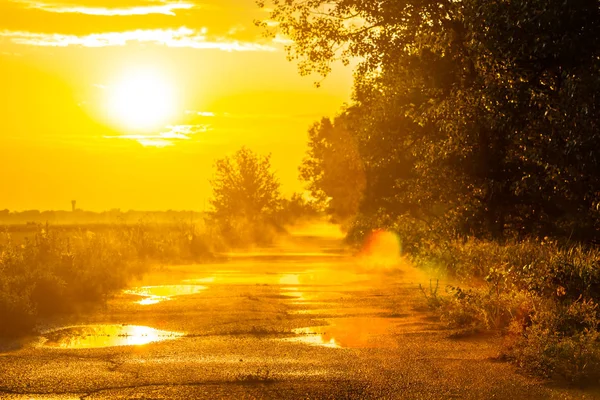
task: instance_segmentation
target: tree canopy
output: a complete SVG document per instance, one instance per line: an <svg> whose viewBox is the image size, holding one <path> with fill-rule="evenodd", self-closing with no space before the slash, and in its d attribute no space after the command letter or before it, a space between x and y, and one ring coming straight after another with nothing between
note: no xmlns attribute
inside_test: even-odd
<svg viewBox="0 0 600 400"><path fill-rule="evenodd" d="M595 150L600 148L600 102L596 93L600 90L600 9L596 0L571 1L543 0L514 1L460 0L333 0L274 0L260 5L272 8L271 19L278 22L275 33L287 35L294 43L288 47L289 58L298 62L301 74L329 74L331 62L357 60L353 102L343 113L347 128L357 144L367 181L359 212L364 217L378 215L378 223L391 223L402 215L438 224L459 233L496 238L534 234L559 236L597 241L600 230L600 158Z"/></svg>
<svg viewBox="0 0 600 400"><path fill-rule="evenodd" d="M361 201L365 183L364 170L354 138L347 130L345 117L341 116L333 122L326 118L315 124L309 131L308 153L300 168L300 178L306 182L313 198L324 204L329 214L338 222L343 222L353 217L357 212Z"/></svg>
<svg viewBox="0 0 600 400"><path fill-rule="evenodd" d="M280 202L279 183L271 169L270 162L270 156L261 156L244 147L232 155L216 161L215 166L215 176L211 181L213 189L213 196L210 201L213 208L213 216L220 220L227 220L235 218L244 218L250 221L255 221L273 216L277 212Z"/></svg>

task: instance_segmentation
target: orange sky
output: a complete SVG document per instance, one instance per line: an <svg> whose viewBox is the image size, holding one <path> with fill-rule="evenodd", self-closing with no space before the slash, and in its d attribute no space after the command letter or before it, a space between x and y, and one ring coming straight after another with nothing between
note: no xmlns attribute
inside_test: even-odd
<svg viewBox="0 0 600 400"><path fill-rule="evenodd" d="M306 151L307 128L322 116L334 116L350 95L352 76L350 69L337 67L318 90L313 85L315 78L301 78L295 65L286 61L282 40L266 40L253 24L253 19L265 19L268 15L256 7L253 0L164 1L155 0L0 0L0 209L70 209L70 199L77 199L78 205L87 210L104 210L114 208L148 210L173 209L201 209L210 192L209 179L214 161L244 145L260 153L272 153L272 163L287 195L302 188L297 179L297 168ZM156 82L146 94L130 97L129 93L146 84L144 79ZM166 106L170 113L162 114Z"/></svg>

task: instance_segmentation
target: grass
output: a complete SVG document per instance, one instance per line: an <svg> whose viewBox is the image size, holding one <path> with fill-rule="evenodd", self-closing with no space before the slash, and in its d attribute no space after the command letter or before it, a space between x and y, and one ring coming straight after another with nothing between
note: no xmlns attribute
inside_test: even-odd
<svg viewBox="0 0 600 400"><path fill-rule="evenodd" d="M142 220L137 223L65 225L54 226L30 223L0 227L0 329L0 336L19 336L32 332L40 318L77 311L88 306L105 302L108 296L124 288L130 280L143 274L152 266L158 264L193 263L211 260L215 253L235 248L267 243L280 233L273 224L264 223L260 224L238 219L230 219L226 221L212 220L205 222L149 222Z"/></svg>
<svg viewBox="0 0 600 400"><path fill-rule="evenodd" d="M0 336L17 336L32 332L39 318L70 312L105 301L109 295L125 287L130 279L144 273L153 265L161 263L190 262L199 262L211 259L214 249L222 245L210 233L191 224L159 224L140 223L131 225L113 225L68 227L41 225L30 225L28 232L18 228L15 235L10 227L5 227L0 236L0 323Z"/></svg>
<svg viewBox="0 0 600 400"><path fill-rule="evenodd" d="M270 368L265 367L260 367L254 372L244 374L240 374L236 376L236 381L246 384L251 384L272 383L276 381L271 374Z"/></svg>
<svg viewBox="0 0 600 400"><path fill-rule="evenodd" d="M527 240L502 244L484 240L468 239L427 244L427 250L413 255L414 261L422 266L443 266L450 277L461 283L446 288L445 294L440 295L435 286L430 286L429 291L422 289L429 306L437 310L442 320L450 326L465 332L496 331L506 336L503 355L524 369L546 377L551 377L579 384L600 384L600 250L594 247L564 246L549 240Z"/></svg>

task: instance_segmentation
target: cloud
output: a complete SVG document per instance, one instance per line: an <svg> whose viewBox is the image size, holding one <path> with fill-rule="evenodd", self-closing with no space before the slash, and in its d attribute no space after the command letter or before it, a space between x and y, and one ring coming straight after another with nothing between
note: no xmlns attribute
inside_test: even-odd
<svg viewBox="0 0 600 400"><path fill-rule="evenodd" d="M186 114L210 118L216 118L220 120L271 120L312 119L318 119L323 116L320 114L305 114L283 113L232 113L224 112L218 113L203 111L186 110Z"/></svg>
<svg viewBox="0 0 600 400"><path fill-rule="evenodd" d="M22 55L21 53L11 52L1 51L0 54L0 56L20 57L22 57Z"/></svg>
<svg viewBox="0 0 600 400"><path fill-rule="evenodd" d="M0 31L54 34L83 37L87 35L120 32L163 30L176 30L180 27L195 29L208 28L213 38L226 38L231 41L271 44L264 37L259 29L251 22L258 17L259 10L251 0L32 0L0 0Z"/></svg>
<svg viewBox="0 0 600 400"><path fill-rule="evenodd" d="M174 144L174 143L168 140L151 138L152 139L137 139L137 140L142 146L147 147L156 147L161 148L171 146L175 145Z"/></svg>
<svg viewBox="0 0 600 400"><path fill-rule="evenodd" d="M150 43L177 48L212 49L227 51L275 51L276 48L265 44L232 40L225 37L207 37L206 28L198 30L183 27L176 29L143 29L121 32L109 32L84 35L70 35L21 31L0 31L0 38L8 38L14 43L22 45L57 47L77 46L90 47L124 46L131 42Z"/></svg>
<svg viewBox="0 0 600 400"><path fill-rule="evenodd" d="M175 10L186 10L195 7L194 4L182 2L160 2L160 4L126 7L113 8L103 7L93 7L81 5L72 5L61 3L52 3L32 1L16 1L27 6L27 8L38 9L48 12L59 13L73 13L89 15L116 16L146 15L151 14L159 14L175 16Z"/></svg>
<svg viewBox="0 0 600 400"><path fill-rule="evenodd" d="M193 124L189 125L183 125L167 126L169 131L162 133L162 137L168 137L175 138L177 134L182 138L189 139L189 135L193 135L199 133L203 133L211 130L210 125L204 124Z"/></svg>
<svg viewBox="0 0 600 400"><path fill-rule="evenodd" d="M273 39L272 41L275 43L286 45L290 45L294 43L293 40L292 40L288 37L279 33L277 33Z"/></svg>
<svg viewBox="0 0 600 400"><path fill-rule="evenodd" d="M132 140L136 141L145 147L162 147L173 146L177 140L190 140L193 135L211 130L210 125L202 125L179 125L167 126L167 131L155 134L135 134L129 135L103 136L107 139L111 139Z"/></svg>
<svg viewBox="0 0 600 400"><path fill-rule="evenodd" d="M215 117L215 113L211 112L201 111L196 111L188 110L187 109L186 114L192 114L197 115L203 117Z"/></svg>

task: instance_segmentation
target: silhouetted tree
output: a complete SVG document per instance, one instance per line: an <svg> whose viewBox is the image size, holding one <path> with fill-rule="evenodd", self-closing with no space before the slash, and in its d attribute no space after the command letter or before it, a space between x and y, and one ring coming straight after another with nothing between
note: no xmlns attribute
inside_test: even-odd
<svg viewBox="0 0 600 400"><path fill-rule="evenodd" d="M342 222L354 217L358 211L365 186L364 170L354 137L347 130L345 116L340 116L333 122L326 118L315 124L309 131L309 148L307 156L303 161L300 170L300 178L308 183L308 187L313 197L326 205L326 209L335 221Z"/></svg>
<svg viewBox="0 0 600 400"><path fill-rule="evenodd" d="M280 212L277 219L283 224L293 224L298 222L302 222L317 218L323 215L321 205L319 202L312 200L307 200L301 193L294 193L290 199L282 199Z"/></svg>
<svg viewBox="0 0 600 400"><path fill-rule="evenodd" d="M233 155L217 160L215 164L215 176L211 181L213 189L213 196L210 200L213 210L213 215L218 218L225 219L232 217L243 217L254 220L271 216L277 211L280 202L279 183L275 176L271 171L270 156L260 156L243 147Z"/></svg>

